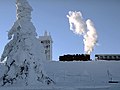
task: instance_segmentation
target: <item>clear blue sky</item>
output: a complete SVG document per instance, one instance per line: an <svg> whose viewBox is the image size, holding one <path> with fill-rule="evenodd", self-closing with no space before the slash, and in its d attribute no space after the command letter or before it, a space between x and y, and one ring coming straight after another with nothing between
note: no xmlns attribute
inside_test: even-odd
<svg viewBox="0 0 120 90"><path fill-rule="evenodd" d="M120 0L28 0L34 10L32 13L32 20L36 28L38 35L43 35L45 30L46 30L51 33L53 40L53 58L54 60L58 60L59 55L61 55L71 53L84 53L84 48L82 38L83 40L82 36L79 36L75 35L71 30L70 32L68 18L65 16L67 15L69 11L81 11L85 20L89 18L93 21L97 31L98 35L98 42L99 46L96 46L93 52L92 53L92 59L94 55L94 54L103 53L101 54L107 53L111 53L115 54L118 53L120 54L120 6ZM16 19L16 13L15 0L0 0L0 55L2 54L4 46L5 46L8 41L7 38L7 31L11 28L13 24Z"/></svg>

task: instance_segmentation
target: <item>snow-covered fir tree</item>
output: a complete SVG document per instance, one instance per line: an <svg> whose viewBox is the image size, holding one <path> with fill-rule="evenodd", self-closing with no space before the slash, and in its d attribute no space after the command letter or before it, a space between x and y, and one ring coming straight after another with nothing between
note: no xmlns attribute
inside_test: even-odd
<svg viewBox="0 0 120 90"><path fill-rule="evenodd" d="M13 85L17 84L22 85L28 85L45 84L49 85L50 84L54 84L54 81L46 75L42 67L43 66L42 63L43 60L46 60L43 46L41 44L37 38L36 37L37 35L36 30L32 22L31 21L31 13L33 9L32 8L27 1L28 0L16 0L17 16L16 14L17 19L15 23L13 25L11 29L9 30L8 35L9 43L5 46L4 51L1 57L1 61L7 60L5 62L5 67L7 67L7 69L5 71L3 76L0 76L1 78L0 84L3 86L9 85Z"/></svg>

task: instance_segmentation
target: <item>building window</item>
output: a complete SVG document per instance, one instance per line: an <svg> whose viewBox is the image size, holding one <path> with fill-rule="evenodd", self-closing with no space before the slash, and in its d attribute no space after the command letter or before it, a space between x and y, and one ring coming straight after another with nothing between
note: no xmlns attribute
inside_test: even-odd
<svg viewBox="0 0 120 90"><path fill-rule="evenodd" d="M47 48L49 48L48 44L46 47Z"/></svg>
<svg viewBox="0 0 120 90"><path fill-rule="evenodd" d="M45 50L45 54L47 54L47 50Z"/></svg>

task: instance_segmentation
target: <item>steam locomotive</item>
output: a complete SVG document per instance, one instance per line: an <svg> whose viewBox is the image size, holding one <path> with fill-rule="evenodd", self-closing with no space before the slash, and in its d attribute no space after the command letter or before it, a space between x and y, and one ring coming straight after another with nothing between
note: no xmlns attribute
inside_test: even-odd
<svg viewBox="0 0 120 90"><path fill-rule="evenodd" d="M76 54L72 55L70 54L66 54L68 55L59 56L59 61L91 61L90 56L89 54ZM95 60L105 60L109 61L113 60L116 61L120 61L120 54L96 54L95 56Z"/></svg>
<svg viewBox="0 0 120 90"><path fill-rule="evenodd" d="M76 54L72 55L68 54L67 55L59 56L59 61L90 61L90 55L88 54Z"/></svg>

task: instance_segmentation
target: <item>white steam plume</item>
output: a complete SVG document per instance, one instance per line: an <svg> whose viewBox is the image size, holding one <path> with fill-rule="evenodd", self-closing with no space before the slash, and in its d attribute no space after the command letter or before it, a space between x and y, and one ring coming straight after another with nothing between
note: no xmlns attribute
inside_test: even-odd
<svg viewBox="0 0 120 90"><path fill-rule="evenodd" d="M84 36L84 49L85 53L90 54L93 50L93 49L97 42L97 36L98 38L96 31L96 30L93 23L89 18L86 22L88 32L87 30L87 32Z"/></svg>
<svg viewBox="0 0 120 90"><path fill-rule="evenodd" d="M78 12L74 11L76 12L70 11L69 10L69 15L67 15L68 19L69 19L70 29L71 30L76 34L82 35L83 34L86 32L86 25L83 19L81 12Z"/></svg>
<svg viewBox="0 0 120 90"><path fill-rule="evenodd" d="M69 19L70 29L71 30L76 34L81 35L82 35L84 39L83 38L84 44L84 51L86 54L90 54L93 50L94 46L96 45L98 36L97 35L96 30L93 23L90 19L87 20L85 24L85 20L84 22L81 12L78 12L74 11L76 12L70 11L69 10L69 15L67 15L68 19Z"/></svg>

